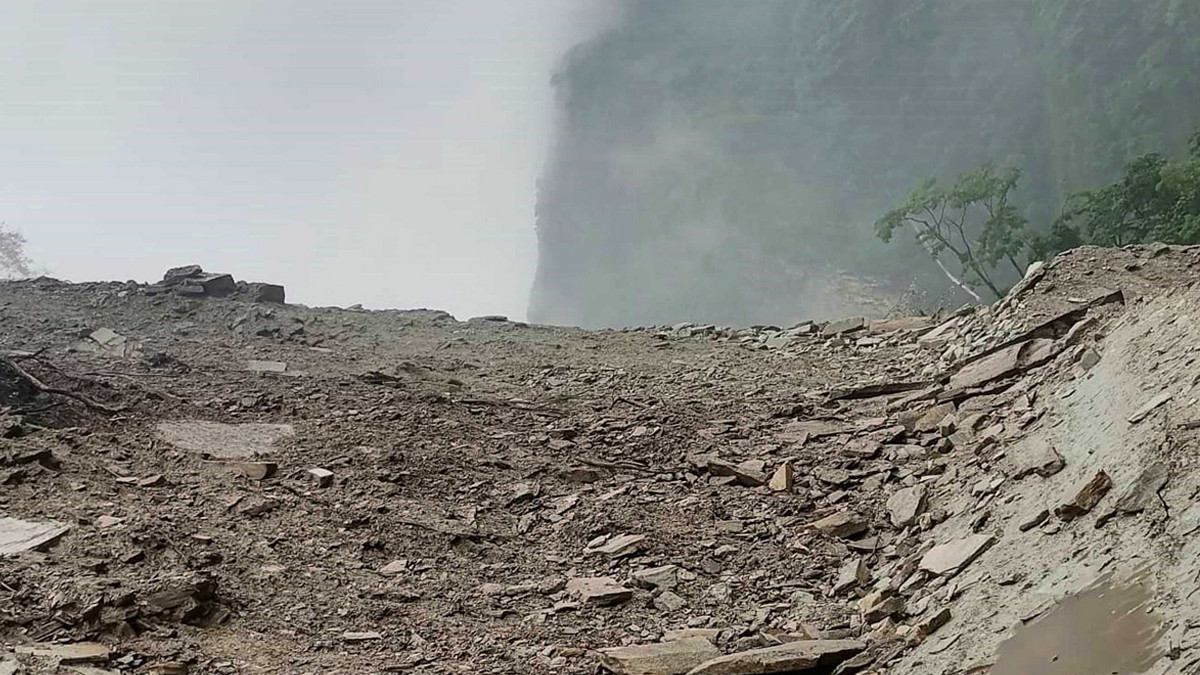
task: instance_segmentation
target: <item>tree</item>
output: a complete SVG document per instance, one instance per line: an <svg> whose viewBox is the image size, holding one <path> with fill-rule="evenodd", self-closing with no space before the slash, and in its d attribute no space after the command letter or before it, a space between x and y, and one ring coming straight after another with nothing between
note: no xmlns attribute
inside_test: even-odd
<svg viewBox="0 0 1200 675"><path fill-rule="evenodd" d="M27 277L31 275L31 261L25 256L24 249L27 240L21 233L8 227L4 223L0 223L0 277Z"/></svg>
<svg viewBox="0 0 1200 675"><path fill-rule="evenodd" d="M1089 243L1102 246L1121 246L1131 244L1157 242L1172 244L1200 244L1200 130L1191 138L1188 156L1178 161L1172 161L1157 153L1150 153L1137 158L1128 164L1121 179L1101 189L1077 193L1068 199L1067 207L1051 229L1050 236L1041 238L1035 249L1039 255L1049 255L1079 243Z"/></svg>
<svg viewBox="0 0 1200 675"><path fill-rule="evenodd" d="M989 164L978 170L960 175L953 185L945 186L931 178L911 193L904 203L886 214L875 223L876 235L885 242L890 242L898 229L908 226L945 275L954 283L978 300L975 288L985 287L998 298L1004 295L997 280L1004 272L998 269L1005 263L1010 264L1018 276L1023 272L1016 259L1027 246L1026 220L1009 200L1020 179L1021 171L1014 168L999 169ZM947 251L952 255L959 271L950 270L941 258Z"/></svg>

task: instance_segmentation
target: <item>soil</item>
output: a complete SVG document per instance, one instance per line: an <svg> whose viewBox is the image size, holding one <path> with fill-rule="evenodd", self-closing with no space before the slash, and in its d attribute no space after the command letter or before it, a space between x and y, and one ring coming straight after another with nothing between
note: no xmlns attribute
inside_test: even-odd
<svg viewBox="0 0 1200 675"><path fill-rule="evenodd" d="M69 532L45 546L0 560L0 639L27 672L56 672L58 660L26 653L28 644L98 642L112 649L104 668L119 672L266 673L593 673L598 649L660 641L679 628L709 629L721 653L737 653L801 639L860 640L866 670L902 673L987 672L1008 636L1082 590L1149 566L1154 570L1148 610L1161 633L1153 672L1191 673L1200 659L1197 433L1200 248L1138 247L1120 250L1080 249L1058 257L997 305L964 310L946 321L873 322L840 335L818 326L738 329L690 325L593 332L484 318L465 322L431 310L374 312L184 297L131 283L70 284L48 279L0 284L0 349L41 381L119 411L111 415L66 397L38 392L14 373L0 367L0 517L69 524ZM954 391L948 379L1015 341L1025 340L1046 354L970 391ZM951 579L920 569L926 551L978 533L995 540ZM1069 520L1053 513L1101 469L1113 483L1098 505ZM587 602L569 581L603 576L629 591L610 605ZM1026 475L1011 470L1035 441L1053 446L1064 466ZM896 492L927 495L899 524L887 503ZM1161 464L1165 481L1130 497L1144 473ZM1135 424L1129 417L1164 390L1173 397ZM866 610L875 595L896 599L883 619ZM861 560L866 576L839 583L846 564ZM949 609L950 621L927 631L929 616ZM1039 508L1051 514L1040 525L1020 529ZM812 525L829 516L843 519L840 531ZM1088 348L1100 358L1089 370L1080 365Z"/></svg>

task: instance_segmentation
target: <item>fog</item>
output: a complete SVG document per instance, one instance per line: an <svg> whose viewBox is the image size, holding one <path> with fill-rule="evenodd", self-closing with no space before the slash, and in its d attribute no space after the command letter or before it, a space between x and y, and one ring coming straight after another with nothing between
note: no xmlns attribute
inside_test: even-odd
<svg viewBox="0 0 1200 675"><path fill-rule="evenodd" d="M195 263L245 279L283 283L295 303L437 308L463 316L490 312L523 318L538 255L533 219L536 182L545 159L554 113L550 77L562 53L609 22L610 2L594 0L50 0L38 3L5 2L0 14L0 220L26 233L33 261L46 273L71 280L116 279L155 280L170 266Z"/></svg>

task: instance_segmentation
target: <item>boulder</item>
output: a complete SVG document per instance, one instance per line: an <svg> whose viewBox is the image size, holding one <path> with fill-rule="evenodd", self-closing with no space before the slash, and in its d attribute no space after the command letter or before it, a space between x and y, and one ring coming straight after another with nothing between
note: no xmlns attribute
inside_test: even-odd
<svg viewBox="0 0 1200 675"><path fill-rule="evenodd" d="M832 667L865 649L866 644L855 640L809 640L788 643L777 646L740 652L715 658L699 665L690 671L687 675L766 675L780 673L793 673Z"/></svg>
<svg viewBox="0 0 1200 675"><path fill-rule="evenodd" d="M702 637L692 637L684 639L659 643L604 649L599 651L599 660L608 669L619 675L684 675L701 664L721 655L712 642Z"/></svg>

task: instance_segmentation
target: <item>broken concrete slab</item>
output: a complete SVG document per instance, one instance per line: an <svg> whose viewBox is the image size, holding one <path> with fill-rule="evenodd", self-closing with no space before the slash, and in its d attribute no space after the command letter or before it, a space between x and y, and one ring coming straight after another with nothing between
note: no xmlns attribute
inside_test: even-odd
<svg viewBox="0 0 1200 675"><path fill-rule="evenodd" d="M70 526L64 523L53 521L32 522L5 517L0 519L0 557L20 554L27 551L36 551L50 547L69 531Z"/></svg>
<svg viewBox="0 0 1200 675"><path fill-rule="evenodd" d="M893 525L898 528L903 528L913 523L925 510L927 499L927 488L920 484L910 487L903 488L894 493L887 501L887 505Z"/></svg>
<svg viewBox="0 0 1200 675"><path fill-rule="evenodd" d="M936 575L950 577L959 573L992 545L996 541L993 536L982 534L978 534L934 547L923 556L919 564L919 568Z"/></svg>
<svg viewBox="0 0 1200 675"><path fill-rule="evenodd" d="M566 583L566 592L585 604L604 606L618 604L626 601L633 597L633 590L623 586L611 577L589 577L572 579Z"/></svg>
<svg viewBox="0 0 1200 675"><path fill-rule="evenodd" d="M847 538L866 531L870 525L867 519L856 513L849 511L841 511L811 523L807 526L827 536L842 538Z"/></svg>
<svg viewBox="0 0 1200 675"><path fill-rule="evenodd" d="M702 637L693 637L659 643L604 649L599 652L599 660L607 668L620 675L685 675L695 667L720 655L720 651L708 640Z"/></svg>
<svg viewBox="0 0 1200 675"><path fill-rule="evenodd" d="M292 425L251 423L243 424L226 424L202 421L159 422L157 429L159 436L169 443L183 450L207 455L219 459L248 459L270 452L272 444L295 433Z"/></svg>
<svg viewBox="0 0 1200 675"><path fill-rule="evenodd" d="M866 644L855 640L808 640L788 643L777 646L740 652L715 658L694 668L688 675L766 675L782 673L793 673L834 666L867 648Z"/></svg>
<svg viewBox="0 0 1200 675"><path fill-rule="evenodd" d="M1087 514L1099 503L1112 486L1112 481L1105 471L1099 470L1091 478L1074 489L1070 494L1074 495L1071 500L1056 507L1055 513L1062 521L1070 521Z"/></svg>

